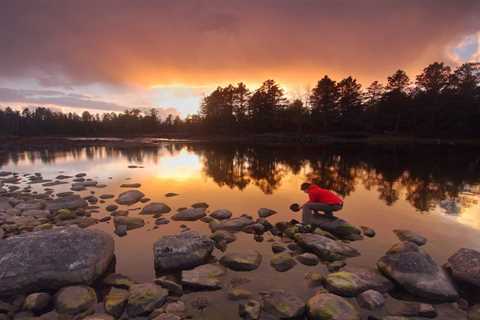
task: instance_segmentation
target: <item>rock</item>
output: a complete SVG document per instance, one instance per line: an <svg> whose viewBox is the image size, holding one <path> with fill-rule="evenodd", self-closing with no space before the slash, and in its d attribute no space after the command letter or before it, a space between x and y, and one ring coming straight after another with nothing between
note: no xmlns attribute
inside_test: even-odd
<svg viewBox="0 0 480 320"><path fill-rule="evenodd" d="M118 205L112 204L111 204L107 206L106 207L105 209L109 212L113 212L115 211L119 208Z"/></svg>
<svg viewBox="0 0 480 320"><path fill-rule="evenodd" d="M426 253L419 249L416 251L406 251L392 254L388 254L384 256L377 262L377 266L380 271L400 285L405 290L415 296L439 302L454 302L458 297L458 293L445 271L437 265L435 261Z"/></svg>
<svg viewBox="0 0 480 320"><path fill-rule="evenodd" d="M111 286L120 288L129 289L135 282L128 277L121 274L113 273L106 276L103 280L103 284L107 286Z"/></svg>
<svg viewBox="0 0 480 320"><path fill-rule="evenodd" d="M29 200L31 201L22 202L18 203L15 207L15 209L22 211L29 210L41 210L45 208L45 203L44 201L34 200Z"/></svg>
<svg viewBox="0 0 480 320"><path fill-rule="evenodd" d="M103 194L99 196L99 198L104 200L109 199L115 198L114 197L114 195L112 194Z"/></svg>
<svg viewBox="0 0 480 320"><path fill-rule="evenodd" d="M294 319L301 318L305 311L305 302L298 297L286 291L280 290L272 290L262 295L263 307L265 312L272 314L272 315L281 319Z"/></svg>
<svg viewBox="0 0 480 320"><path fill-rule="evenodd" d="M51 298L52 298L50 294L44 292L40 292L38 293L34 293L30 294L26 297L24 302L23 305L23 310L30 311L34 313L41 313L46 310L49 306L51 302Z"/></svg>
<svg viewBox="0 0 480 320"><path fill-rule="evenodd" d="M187 209L179 211L171 217L172 220L179 221L193 221L198 220L206 216L205 209L203 208L187 208Z"/></svg>
<svg viewBox="0 0 480 320"><path fill-rule="evenodd" d="M336 237L342 239L351 240L353 241L362 239L361 230L342 219L335 217L334 218L323 215L314 215L311 217L309 217L309 223L313 226L321 229L330 233Z"/></svg>
<svg viewBox="0 0 480 320"><path fill-rule="evenodd" d="M235 301L238 300L243 300L250 299L252 296L252 292L248 290L240 288L232 288L228 293L228 298Z"/></svg>
<svg viewBox="0 0 480 320"><path fill-rule="evenodd" d="M392 304L387 307L388 314L393 316L412 317L434 318L438 315L435 309L432 305L424 303L410 302L397 302L396 304Z"/></svg>
<svg viewBox="0 0 480 320"><path fill-rule="evenodd" d="M272 243L272 252L274 253L278 253L283 252L287 250L287 248L282 245L278 243Z"/></svg>
<svg viewBox="0 0 480 320"><path fill-rule="evenodd" d="M262 218L266 218L277 213L276 211L271 209L265 208L260 208L257 212L258 216Z"/></svg>
<svg viewBox="0 0 480 320"><path fill-rule="evenodd" d="M164 236L154 243L154 252L155 268L158 272L183 270L192 268L205 263L210 256L214 246L214 242L207 237L192 231L183 232L178 235L174 235Z"/></svg>
<svg viewBox="0 0 480 320"><path fill-rule="evenodd" d="M329 261L342 260L349 257L355 257L361 254L355 249L342 242L333 240L324 236L315 234L302 233L296 235L296 240L299 245L306 250L312 252L318 256L323 260Z"/></svg>
<svg viewBox="0 0 480 320"><path fill-rule="evenodd" d="M327 270L330 272L336 272L340 270L341 269L346 266L346 263L343 261L335 261L327 264Z"/></svg>
<svg viewBox="0 0 480 320"><path fill-rule="evenodd" d="M413 231L401 229L395 229L393 231L401 241L409 241L414 243L419 246L426 244L427 240L427 239L422 236L415 233Z"/></svg>
<svg viewBox="0 0 480 320"><path fill-rule="evenodd" d="M360 226L360 228L362 231L363 235L364 235L368 237L374 237L376 234L375 230L369 227L365 226Z"/></svg>
<svg viewBox="0 0 480 320"><path fill-rule="evenodd" d="M165 302L168 295L168 291L155 284L147 283L142 284L136 284L131 286L129 292L129 296L127 306L127 313L129 317L136 317L146 315L152 312L156 308L161 307Z"/></svg>
<svg viewBox="0 0 480 320"><path fill-rule="evenodd" d="M94 314L82 319L85 320L115 320L112 316L105 314ZM46 318L45 320L49 319L50 318Z"/></svg>
<svg viewBox="0 0 480 320"><path fill-rule="evenodd" d="M131 230L143 227L145 223L143 219L139 217L121 216L115 216L114 219L114 223L116 227L119 225L123 225L127 227L127 230Z"/></svg>
<svg viewBox="0 0 480 320"><path fill-rule="evenodd" d="M234 232L236 231L240 231L249 225L255 223L251 218L248 218L243 216L241 217L224 220L219 223L215 221L212 221L209 225L212 231L223 230Z"/></svg>
<svg viewBox="0 0 480 320"><path fill-rule="evenodd" d="M143 208L140 214L151 215L159 214L163 214L167 213L171 211L171 208L167 205L163 203L153 202L151 202Z"/></svg>
<svg viewBox="0 0 480 320"><path fill-rule="evenodd" d="M226 273L225 269L221 266L214 264L207 264L198 266L191 270L186 270L182 271L182 284L193 289L198 290L214 290L222 288L222 278Z"/></svg>
<svg viewBox="0 0 480 320"><path fill-rule="evenodd" d="M63 197L48 201L46 204L46 209L52 211L56 211L61 209L65 209L74 210L87 207L88 203L78 195L72 195Z"/></svg>
<svg viewBox="0 0 480 320"><path fill-rule="evenodd" d="M182 301L179 301L175 302L171 302L166 305L164 309L165 309L166 313L174 314L183 318L183 315L184 317L186 311L186 307L184 303Z"/></svg>
<svg viewBox="0 0 480 320"><path fill-rule="evenodd" d="M183 287L179 284L174 281L170 280L165 277L163 277L155 279L155 283L168 290L170 295L178 296L182 296L183 294Z"/></svg>
<svg viewBox="0 0 480 320"><path fill-rule="evenodd" d="M69 209L60 209L59 211L58 209L56 216L55 214L55 219L61 221L63 221L77 218L77 214Z"/></svg>
<svg viewBox="0 0 480 320"><path fill-rule="evenodd" d="M480 252L472 249L462 248L449 258L447 263L445 267L456 281L472 285L476 287L480 287Z"/></svg>
<svg viewBox="0 0 480 320"><path fill-rule="evenodd" d="M319 262L319 258L315 255L311 253L304 253L297 256L296 257L297 261L305 265L310 266L314 266L318 264Z"/></svg>
<svg viewBox="0 0 480 320"><path fill-rule="evenodd" d="M323 283L324 279L324 278L321 272L316 271L312 271L305 274L305 280L309 281L308 282L308 286L310 287L314 287L319 286Z"/></svg>
<svg viewBox="0 0 480 320"><path fill-rule="evenodd" d="M62 288L56 295L55 298L55 309L58 313L62 314L71 315L76 315L80 314L85 315L92 314L94 311L94 307L97 302L97 297L95 292L92 288L85 286L71 286Z"/></svg>
<svg viewBox="0 0 480 320"><path fill-rule="evenodd" d="M363 292L357 297L357 301L360 306L369 310L373 310L382 307L385 303L385 298L382 293L379 292L375 290L370 289Z"/></svg>
<svg viewBox="0 0 480 320"><path fill-rule="evenodd" d="M199 202L192 204L191 207L197 209L206 209L210 206L207 203L203 202Z"/></svg>
<svg viewBox="0 0 480 320"><path fill-rule="evenodd" d="M209 237L216 242L225 241L226 243L230 243L236 240L236 236L232 233L228 231L224 230L220 230L216 231Z"/></svg>
<svg viewBox="0 0 480 320"><path fill-rule="evenodd" d="M125 307L127 303L129 295L129 291L124 289L112 288L105 298L104 303L105 312L115 317L115 318L119 318L123 313Z"/></svg>
<svg viewBox="0 0 480 320"><path fill-rule="evenodd" d="M177 193L170 192L168 193L167 194L166 192L165 197L171 197L178 196L178 194Z"/></svg>
<svg viewBox="0 0 480 320"><path fill-rule="evenodd" d="M239 306L239 315L245 320L256 320L260 319L261 309L262 309L261 304L261 303L255 300L250 300L245 303L241 303Z"/></svg>
<svg viewBox="0 0 480 320"><path fill-rule="evenodd" d="M257 269L261 263L262 259L261 255L258 251L254 250L247 250L240 252L230 252L226 254L220 259L220 263L226 267L233 270L238 271L251 271Z"/></svg>
<svg viewBox="0 0 480 320"><path fill-rule="evenodd" d="M115 225L115 227L114 232L117 236L122 237L127 235L127 231L128 231L127 225L121 224L117 225Z"/></svg>
<svg viewBox="0 0 480 320"><path fill-rule="evenodd" d="M119 195L115 201L119 204L124 205L131 205L138 202L142 198L145 196L143 193L138 190L130 190L124 192L120 194Z"/></svg>
<svg viewBox="0 0 480 320"><path fill-rule="evenodd" d="M270 262L271 266L277 271L280 272L284 272L289 270L295 266L296 262L289 253L285 252L281 252L283 253L274 254Z"/></svg>
<svg viewBox="0 0 480 320"><path fill-rule="evenodd" d="M308 300L306 306L308 319L313 320L360 320L361 318L359 313L353 305L345 299L336 295L331 294L327 293L318 293L312 297Z"/></svg>
<svg viewBox="0 0 480 320"><path fill-rule="evenodd" d="M411 251L418 252L420 249L415 243L407 241L404 241L393 245L386 253L387 255L392 254L407 252Z"/></svg>
<svg viewBox="0 0 480 320"><path fill-rule="evenodd" d="M480 304L475 304L477 305L473 305L468 311L468 320L480 320Z"/></svg>
<svg viewBox="0 0 480 320"><path fill-rule="evenodd" d="M174 314L168 313L164 313L160 314L152 319L155 320L179 320L183 319L179 316Z"/></svg>
<svg viewBox="0 0 480 320"><path fill-rule="evenodd" d="M220 210L216 210L210 214L211 217L218 220L223 220L231 218L232 214L232 212L226 209L218 209Z"/></svg>
<svg viewBox="0 0 480 320"><path fill-rule="evenodd" d="M126 184L121 184L120 187L125 188L140 188L141 186L141 184L139 183L130 183Z"/></svg>
<svg viewBox="0 0 480 320"><path fill-rule="evenodd" d="M113 259L114 247L114 242L111 236L101 231L73 228L57 228L55 229L28 233L8 238L0 242L0 255L2 259L0 266L0 295L17 294L21 292L33 292L41 290L57 290L62 287L74 284L90 284L105 272Z"/></svg>
<svg viewBox="0 0 480 320"><path fill-rule="evenodd" d="M393 289L393 285L390 280L389 280L374 270L356 268L349 271L342 271L329 274L325 279L325 286L329 291L338 295L349 297L353 297L363 292L371 289L382 292L387 292Z"/></svg>

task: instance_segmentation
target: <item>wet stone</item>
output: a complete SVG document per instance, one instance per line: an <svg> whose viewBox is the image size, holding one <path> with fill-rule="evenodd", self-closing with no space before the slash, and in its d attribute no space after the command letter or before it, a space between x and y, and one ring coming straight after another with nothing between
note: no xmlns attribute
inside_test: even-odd
<svg viewBox="0 0 480 320"><path fill-rule="evenodd" d="M137 203L142 198L145 196L143 193L138 190L130 190L124 192L120 194L119 195L115 201L119 204L124 205L131 205Z"/></svg>
<svg viewBox="0 0 480 320"><path fill-rule="evenodd" d="M206 216L205 209L203 208L187 208L187 209L179 211L171 217L172 220L179 221L193 221L198 220Z"/></svg>
<svg viewBox="0 0 480 320"><path fill-rule="evenodd" d="M361 319L360 315L358 311L350 302L343 298L336 295L331 294L327 293L318 293L309 299L306 306L308 319L315 320L359 320Z"/></svg>
<svg viewBox="0 0 480 320"><path fill-rule="evenodd" d="M260 319L260 315L261 313L262 307L260 302L255 300L250 300L245 303L241 303L239 306L239 315L245 320L256 320Z"/></svg>
<svg viewBox="0 0 480 320"><path fill-rule="evenodd" d="M394 232L401 241L409 241L414 243L419 246L426 244L427 240L427 239L420 235L414 232L409 230L399 229L395 229Z"/></svg>
<svg viewBox="0 0 480 320"><path fill-rule="evenodd" d="M304 253L297 256L296 257L297 261L305 265L310 266L314 266L318 264L319 262L319 258L315 255L311 253Z"/></svg>
<svg viewBox="0 0 480 320"><path fill-rule="evenodd" d="M209 215L213 218L219 220L223 220L231 218L232 214L232 212L226 209L219 209L214 211Z"/></svg>
<svg viewBox="0 0 480 320"><path fill-rule="evenodd" d="M253 250L248 250L240 252L229 252L220 259L220 263L226 267L233 270L238 271L251 271L257 269L261 263L262 259L261 254L257 251Z"/></svg>
<svg viewBox="0 0 480 320"><path fill-rule="evenodd" d="M95 292L92 288L84 286L71 286L62 288L56 295L55 298L55 309L58 313L63 314L72 315L83 314L87 315L93 313L94 306L97 302L97 297Z"/></svg>
<svg viewBox="0 0 480 320"><path fill-rule="evenodd" d="M146 315L153 311L154 309L162 306L165 302L168 295L168 291L155 284L149 283L145 283L143 284L135 284L130 287L128 300L127 307L127 313L129 317L134 317Z"/></svg>
<svg viewBox="0 0 480 320"><path fill-rule="evenodd" d="M297 263L296 262L290 254L286 252L282 252L282 253L275 254L271 259L270 263L273 268L277 271L280 272L284 272L289 270L294 267Z"/></svg>
<svg viewBox="0 0 480 320"><path fill-rule="evenodd" d="M222 279L226 272L226 270L221 266L214 264L207 264L198 266L191 270L186 270L182 271L182 283L183 285L196 290L213 290L222 288Z"/></svg>
<svg viewBox="0 0 480 320"><path fill-rule="evenodd" d="M354 257L359 255L360 253L355 249L342 242L333 240L329 238L320 235L314 234L297 234L296 237L297 242L300 246L306 250L311 252L317 255L320 259L328 261L342 260L349 257Z"/></svg>
<svg viewBox="0 0 480 320"><path fill-rule="evenodd" d="M164 203L152 202L147 205L141 210L140 214L149 215L163 214L167 213L171 211L171 208L167 205Z"/></svg>
<svg viewBox="0 0 480 320"><path fill-rule="evenodd" d="M447 268L454 279L459 282L468 284L476 287L480 287L480 252L470 249L462 248L449 258L447 263L445 267Z"/></svg>
<svg viewBox="0 0 480 320"><path fill-rule="evenodd" d="M104 304L105 312L117 318L121 316L128 300L129 294L128 290L115 288L112 288L105 298Z"/></svg>
<svg viewBox="0 0 480 320"><path fill-rule="evenodd" d="M349 271L342 271L329 274L325 279L325 286L329 291L342 296L352 297L356 296L364 291L372 289L382 292L387 292L393 289L393 285L390 280L389 280L374 270L356 268Z"/></svg>
<svg viewBox="0 0 480 320"><path fill-rule="evenodd" d="M266 218L273 215L277 213L276 211L271 209L265 208L260 208L257 212L258 216L262 218Z"/></svg>
<svg viewBox="0 0 480 320"><path fill-rule="evenodd" d="M265 312L270 314L281 319L296 319L302 317L305 311L305 302L300 298L286 291L282 290L274 290L267 292L262 295L263 307Z"/></svg>
<svg viewBox="0 0 480 320"><path fill-rule="evenodd" d="M373 310L382 307L385 303L385 298L382 293L371 289L361 293L357 298L357 301L360 306L364 308L369 310Z"/></svg>

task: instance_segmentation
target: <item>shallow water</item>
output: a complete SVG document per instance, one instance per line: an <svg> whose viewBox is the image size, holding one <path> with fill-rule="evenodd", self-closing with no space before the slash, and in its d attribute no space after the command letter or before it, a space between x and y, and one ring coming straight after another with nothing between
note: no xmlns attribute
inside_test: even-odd
<svg viewBox="0 0 480 320"><path fill-rule="evenodd" d="M300 183L311 179L345 197L345 205L338 215L355 225L366 225L376 230L377 237L351 243L363 253L359 257L348 260L348 265L374 267L376 262L391 245L398 241L391 229L412 229L429 239L425 249L441 264L460 247L480 249L480 154L475 150L456 147L432 146L378 146L356 145L305 147L231 145L227 144L197 144L163 143L155 147L132 148L94 147L15 152L0 154L0 170L28 173L39 172L47 179L54 179L58 174L73 175L84 171L88 177L107 185L106 189L90 188L79 193L86 196L93 190L97 196L106 193L117 194L128 189L119 187L123 183L141 183L141 191L153 201L167 203L173 210L169 216L177 209L201 201L210 204L209 211L222 208L230 209L236 217L246 212L256 217L257 210L263 206L280 212L268 219L273 223L293 219L302 220L301 213L292 213L288 208L291 203L303 203L307 196L299 190ZM100 223L92 227L113 233L116 247L116 271L129 276L138 281L152 281L155 276L153 264L153 242L163 235L178 233L182 224L206 234L210 232L207 224L200 222L172 222L154 229L153 217L143 216L146 220L146 227L130 231L126 237L118 237L113 232L113 223ZM324 266L308 267L299 264L288 272L280 273L270 268L271 244L267 238L261 243L254 241L252 235L240 233L237 241L229 245L228 250L255 248L263 254L262 266L254 272L229 272L229 279L241 277L253 280L241 287L257 292L273 288L286 289L306 298L315 291L308 287L303 275L309 271L326 270ZM213 302L200 317L207 319L223 319L226 313L229 319L237 318L237 304L232 302L227 303L225 290L190 294L184 298L187 302L198 296L208 296ZM102 209L115 199L110 199L101 205L102 211L92 216L100 218L108 214ZM52 187L57 192L69 190L68 184ZM163 195L173 191L180 196L167 198ZM144 204L134 204L129 209L141 208ZM42 185L33 185L34 190L41 191ZM128 168L129 165L138 165L144 168ZM222 252L214 250L215 256L220 257ZM138 210L129 214L138 215Z"/></svg>

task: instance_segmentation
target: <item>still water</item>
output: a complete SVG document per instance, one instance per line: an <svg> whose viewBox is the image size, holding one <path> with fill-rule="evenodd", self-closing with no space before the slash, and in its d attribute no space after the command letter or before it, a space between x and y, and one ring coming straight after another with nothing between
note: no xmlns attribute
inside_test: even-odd
<svg viewBox="0 0 480 320"><path fill-rule="evenodd" d="M56 148L51 150L7 152L0 155L0 169L22 173L40 172L47 179L54 179L58 174L73 175L81 172L108 187L101 189L91 188L79 193L86 196L93 190L97 196L108 193L117 194L126 190L119 186L123 183L141 183L141 191L154 202L164 202L174 209L169 216L178 208L200 201L209 203L211 211L222 208L230 209L236 217L246 212L256 217L257 210L263 206L280 212L268 219L273 223L293 219L302 220L301 213L293 213L288 208L291 203L304 203L307 196L298 189L301 183L308 180L341 194L345 200L344 209L337 214L352 224L369 226L376 230L377 237L351 243L361 252L361 256L348 260L348 265L374 267L376 262L390 246L398 241L391 229L410 229L425 236L429 241L425 248L441 265L461 246L480 250L480 154L477 149L439 146L385 146L359 145L290 147L284 146L259 146L224 144L178 143L163 142L157 146L123 148L103 146L94 147ZM172 222L154 229L154 218L142 215L146 222L146 227L130 231L126 237L118 237L113 232L113 223L100 223L91 227L101 229L114 235L116 248L116 271L139 281L152 281L155 276L153 264L153 242L163 235L179 233L181 223L206 234L210 232L207 224L200 222ZM271 241L256 242L251 235L241 233L236 242L229 245L228 250L255 248L263 254L263 263L257 271L243 273L229 272L229 280L239 276L253 280L242 286L255 292L276 288L287 289L307 298L316 289L307 287L304 277L308 271L325 270L324 266L308 267L299 264L288 272L279 273L270 268ZM184 297L186 301L205 294L214 301L201 317L208 319L223 319L222 314L229 313L229 319L237 318L237 305L226 300L225 290L191 294ZM100 212L93 215L98 218L108 215L103 207L114 202L112 198L101 205ZM52 187L56 192L67 191L69 184ZM179 193L177 197L165 198L167 192ZM42 191L42 185L34 185L37 191ZM142 204L135 204L130 209L141 208ZM132 210L130 216L138 215L138 210ZM219 258L222 252L215 250L214 254ZM135 164L143 168L127 168Z"/></svg>

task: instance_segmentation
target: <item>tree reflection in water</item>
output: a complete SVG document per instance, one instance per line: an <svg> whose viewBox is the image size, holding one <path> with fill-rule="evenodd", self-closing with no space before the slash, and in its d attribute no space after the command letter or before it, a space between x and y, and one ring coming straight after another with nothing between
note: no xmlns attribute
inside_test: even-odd
<svg viewBox="0 0 480 320"><path fill-rule="evenodd" d="M446 206L448 202L458 198L462 192L479 189L480 177L480 155L478 148L470 147L430 145L383 145L351 144L312 146L253 145L226 143L167 143L153 147L137 147L101 146L75 147L9 152L0 153L0 165L25 161L33 163L37 160L53 164L57 158L85 159L113 158L124 158L130 161L156 163L165 155L174 155L185 149L198 155L202 162L202 171L218 185L242 190L251 185L258 187L266 194L273 194L281 185L286 175L299 175L317 183L344 196L348 196L360 186L370 190L377 190L380 200L391 206L403 195L408 202L420 212L430 211L441 203ZM471 202L463 201L461 206L468 206Z"/></svg>

